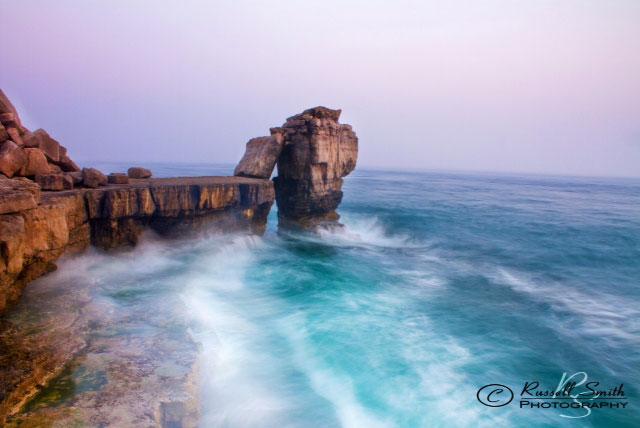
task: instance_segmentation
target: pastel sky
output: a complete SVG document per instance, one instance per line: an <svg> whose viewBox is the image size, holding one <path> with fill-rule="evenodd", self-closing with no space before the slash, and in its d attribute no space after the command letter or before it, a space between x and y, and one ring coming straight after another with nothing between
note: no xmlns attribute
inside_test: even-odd
<svg viewBox="0 0 640 428"><path fill-rule="evenodd" d="M150 1L0 0L2 55L0 85L15 102L29 128L45 128L83 164L108 160L236 163L248 138L268 134L268 127L281 125L285 118L317 104L343 109L343 121L353 125L360 138L360 166L411 169L471 170L588 175L640 176L640 0L440 0L337 0L305 1L283 0Z"/></svg>

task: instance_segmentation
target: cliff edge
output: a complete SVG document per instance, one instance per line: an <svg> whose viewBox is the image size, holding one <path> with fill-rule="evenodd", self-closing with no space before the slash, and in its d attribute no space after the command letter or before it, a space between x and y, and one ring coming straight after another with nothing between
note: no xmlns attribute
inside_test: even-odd
<svg viewBox="0 0 640 428"><path fill-rule="evenodd" d="M55 260L63 254L81 251L91 244L106 249L136 244L141 233L146 227L162 235L183 234L203 225L225 231L246 230L262 234L269 211L274 200L274 191L271 181L238 177L205 177L131 180L128 184L113 184L94 189L76 189L58 192L41 191L38 185L26 179L9 179L2 177L0 181L0 313L10 304L17 300L24 286L35 278L55 269Z"/></svg>

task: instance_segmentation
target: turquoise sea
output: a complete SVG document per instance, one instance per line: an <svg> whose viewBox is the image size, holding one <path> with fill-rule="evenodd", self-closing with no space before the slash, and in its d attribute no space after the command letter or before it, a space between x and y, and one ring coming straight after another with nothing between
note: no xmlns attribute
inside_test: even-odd
<svg viewBox="0 0 640 428"><path fill-rule="evenodd" d="M275 205L264 237L240 235L204 236L195 240L173 241L152 240L129 254L92 254L81 271L74 262L63 263L58 273L43 281L81 281L91 277L93 298L108 305L111 315L141 313L153 307L154 317L138 316L138 330L160 334L183 328L199 345L202 427L614 427L640 427L640 180L427 172L420 173L360 170L345 179L343 202L339 210L344 228L311 233L278 231ZM598 382L598 391L623 385L625 399L606 396L578 402L627 403L626 408L594 408L587 417L585 408L520 408L521 394L525 382L539 381L539 390L555 390L563 374L578 382ZM157 176L227 175L233 167L204 165L150 165ZM487 384L501 384L513 390L514 400L500 407L489 407L480 402L500 404L509 396L505 387L488 398L477 392ZM576 403L571 397L529 402ZM125 170L117 164L96 164L105 171ZM585 384L576 386L575 392L585 391Z"/></svg>

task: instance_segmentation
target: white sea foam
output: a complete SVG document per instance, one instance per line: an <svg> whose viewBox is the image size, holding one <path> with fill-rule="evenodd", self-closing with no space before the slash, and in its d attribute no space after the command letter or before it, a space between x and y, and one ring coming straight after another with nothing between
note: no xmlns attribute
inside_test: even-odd
<svg viewBox="0 0 640 428"><path fill-rule="evenodd" d="M290 401L276 392L269 374L277 364L261 343L268 334L268 329L252 320L250 314L252 308L268 312L271 302L261 299L259 309L250 291L245 288L244 275L253 260L255 250L261 245L260 238L240 236L229 239L224 237L220 242L210 241L200 248L199 255L183 279L186 286L182 296L193 323L192 335L202 345L202 376L203 414L201 425L208 427L248 427L281 426L286 419L291 406Z"/></svg>
<svg viewBox="0 0 640 428"><path fill-rule="evenodd" d="M311 352L312 348L308 342L306 335L304 315L300 312L284 318L280 324L280 330L287 338L293 350L293 358L296 365L308 378L314 391L332 404L341 425L346 428L358 428L365 427L376 428L393 427L392 423L372 413L364 406L357 399L351 379L347 375L339 373L326 365Z"/></svg>
<svg viewBox="0 0 640 428"><path fill-rule="evenodd" d="M418 244L412 241L409 236L402 234L389 234L379 220L375 217L364 218L355 217L351 218L343 218L344 227L338 227L320 228L318 232L324 242L339 246L366 246L375 247L398 248L416 247Z"/></svg>
<svg viewBox="0 0 640 428"><path fill-rule="evenodd" d="M194 332L194 336L202 345L202 356L203 418L201 425L208 427L228 426L239 427L256 427L277 425L278 421L284 419L289 406L286 400L274 393L272 386L264 380L264 375L260 370L268 371L268 367L271 363L268 355L255 349L255 342L260 340L265 331L244 317L234 306L213 298L206 293L192 292L184 299L193 318L199 325Z"/></svg>
<svg viewBox="0 0 640 428"><path fill-rule="evenodd" d="M420 390L413 393L415 402L424 403L430 426L457 427L474 427L505 426L508 415L507 409L500 414L489 413L474 401L475 393L464 373L464 366L477 358L465 347L453 338L433 330L430 320L424 316L405 321L400 337L403 357L417 374L420 380ZM416 409L406 409L411 412Z"/></svg>
<svg viewBox="0 0 640 428"><path fill-rule="evenodd" d="M498 268L495 278L498 282L506 285L518 292L525 293L538 301L550 304L556 311L569 313L576 317L579 324L575 325L556 325L567 335L575 335L588 334L609 341L614 346L616 339L637 344L640 340L640 308L631 305L627 300L614 296L591 291L587 294L565 284L557 283L548 283L537 281L523 274L502 268Z"/></svg>

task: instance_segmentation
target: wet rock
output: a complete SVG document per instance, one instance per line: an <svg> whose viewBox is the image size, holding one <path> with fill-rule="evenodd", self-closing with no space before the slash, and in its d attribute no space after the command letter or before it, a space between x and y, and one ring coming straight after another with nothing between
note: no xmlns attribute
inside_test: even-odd
<svg viewBox="0 0 640 428"><path fill-rule="evenodd" d="M259 178L270 178L284 144L284 141L281 135L276 136L252 138L246 145L245 153L234 171L234 175Z"/></svg>
<svg viewBox="0 0 640 428"><path fill-rule="evenodd" d="M130 168L129 168L127 173L129 178L138 179L142 179L149 178L152 176L152 172L148 169L141 167L132 167Z"/></svg>
<svg viewBox="0 0 640 428"><path fill-rule="evenodd" d="M51 171L45 155L40 149L34 148L25 148L24 151L27 159L25 164L20 170L19 175L26 177L32 177L32 176L49 174Z"/></svg>
<svg viewBox="0 0 640 428"><path fill-rule="evenodd" d="M289 118L278 132L284 133L284 147L278 161L278 176L274 179L279 216L281 223L295 223L305 226L328 220L333 221L339 218L336 210L342 199L342 178L350 173L355 168L358 150L358 139L350 126L338 123L341 111L320 107L316 107Z"/></svg>
<svg viewBox="0 0 640 428"><path fill-rule="evenodd" d="M83 185L87 187L95 188L106 185L108 182L107 177L103 173L98 170L94 168L83 168L82 171L83 181Z"/></svg>
<svg viewBox="0 0 640 428"><path fill-rule="evenodd" d="M0 173L1 173L10 178L14 176L27 162L27 157L21 148L11 140L8 140L0 144Z"/></svg>
<svg viewBox="0 0 640 428"><path fill-rule="evenodd" d="M113 184L128 184L129 182L129 178L126 174L122 173L110 173L108 177L108 183Z"/></svg>
<svg viewBox="0 0 640 428"><path fill-rule="evenodd" d="M21 204L26 206L19 206L16 200L9 202L11 214L0 215L0 257L0 314L10 304L16 301L27 283L56 268L54 261L65 252L72 253L86 247L89 241L89 228L87 222L87 214L82 194L77 192L45 192L40 198L40 187L32 181L25 178L12 179L8 185L19 186L23 192ZM29 198L29 192L36 205Z"/></svg>
<svg viewBox="0 0 640 428"><path fill-rule="evenodd" d="M57 191L68 190L73 189L73 179L67 175L61 174L45 174L43 175L37 175L35 178L36 183L40 186L42 190L53 191Z"/></svg>

